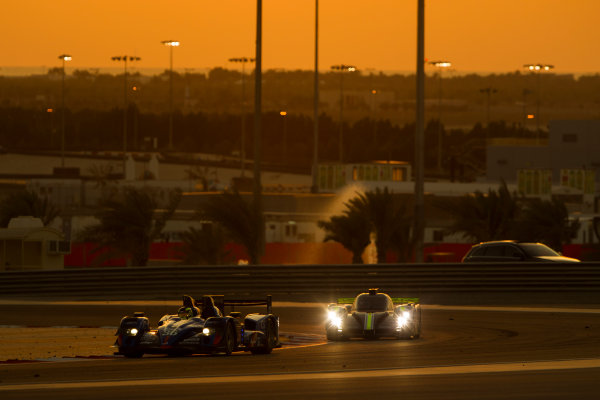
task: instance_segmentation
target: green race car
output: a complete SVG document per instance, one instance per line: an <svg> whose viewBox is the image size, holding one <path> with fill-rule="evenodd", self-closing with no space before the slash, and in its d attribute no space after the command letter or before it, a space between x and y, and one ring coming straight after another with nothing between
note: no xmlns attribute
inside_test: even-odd
<svg viewBox="0 0 600 400"><path fill-rule="evenodd" d="M393 298L386 294L378 292L378 289L369 289L368 293L362 293L353 298L341 298L335 303L328 305L328 314L325 326L327 339L331 341L336 341L354 338L364 338L371 339L387 337L401 339L415 339L419 337L421 332L421 309L418 298Z"/></svg>

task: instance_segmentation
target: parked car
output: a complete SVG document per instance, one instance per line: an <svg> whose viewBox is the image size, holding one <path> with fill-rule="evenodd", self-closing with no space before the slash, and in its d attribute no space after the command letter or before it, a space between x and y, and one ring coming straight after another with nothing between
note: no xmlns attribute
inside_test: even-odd
<svg viewBox="0 0 600 400"><path fill-rule="evenodd" d="M510 240L496 241L484 242L474 245L467 254L463 257L462 262L568 262L580 262L577 259L564 256L545 245L541 243L525 242L521 242Z"/></svg>

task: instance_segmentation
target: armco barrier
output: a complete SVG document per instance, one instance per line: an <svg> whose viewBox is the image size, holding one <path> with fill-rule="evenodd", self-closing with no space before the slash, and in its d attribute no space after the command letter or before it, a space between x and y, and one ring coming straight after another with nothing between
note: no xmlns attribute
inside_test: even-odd
<svg viewBox="0 0 600 400"><path fill-rule="evenodd" d="M427 264L330 265L190 266L102 268L90 268L44 271L0 272L0 298L43 298L81 300L98 299L175 299L185 293L197 296L206 293L246 296L273 295L275 300L328 301L340 296L351 296L372 287L397 295L421 297L422 302L453 303L507 302L530 303L534 302L553 303L589 303L600 304L600 263L582 263L572 264L550 263L508 264Z"/></svg>

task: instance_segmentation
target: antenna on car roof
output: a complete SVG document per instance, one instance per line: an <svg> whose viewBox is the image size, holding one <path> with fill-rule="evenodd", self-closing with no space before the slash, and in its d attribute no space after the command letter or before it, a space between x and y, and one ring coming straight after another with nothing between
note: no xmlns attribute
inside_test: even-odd
<svg viewBox="0 0 600 400"><path fill-rule="evenodd" d="M369 295L376 295L378 291L378 288L373 288L369 289Z"/></svg>

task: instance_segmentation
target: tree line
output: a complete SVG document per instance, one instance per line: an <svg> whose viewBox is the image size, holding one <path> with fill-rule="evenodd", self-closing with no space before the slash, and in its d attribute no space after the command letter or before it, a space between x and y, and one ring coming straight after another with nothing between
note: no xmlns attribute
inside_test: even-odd
<svg viewBox="0 0 600 400"><path fill-rule="evenodd" d="M538 92L542 103L557 107L574 106L578 108L593 107L600 102L600 74L577 76L572 74L544 73L539 76L535 73L519 70L510 73L483 75L446 72L441 75L434 71L428 71L425 84L426 98L437 100L441 93L444 99L462 100L470 104L485 104L488 98L481 90L487 88L495 89L491 98L493 104L506 105L521 101L526 97L537 98ZM66 74L65 92L62 91L62 68L52 68L46 74L15 77L0 75L0 105L30 108L59 108L64 94L66 107L74 111L83 109L108 110L118 107L122 108L125 100L123 90L124 74L113 75L91 70L75 70ZM252 72L242 75L241 71L217 67L205 72L173 72L173 94L174 108L182 113L195 112L241 113L245 109L251 109L254 93ZM377 102L383 108L396 108L407 102L414 101L416 84L414 74L389 74L359 71L344 72L343 88L349 92L368 94L364 100L345 105L361 118L369 114L372 106L369 95L384 92L394 94L385 102ZM287 108L305 114L311 114L313 107L313 86L314 72L307 70L268 70L263 72L262 86L263 108L267 111L277 111ZM135 72L127 74L128 90L128 102L136 104L141 112L160 114L168 109L170 71L166 70L161 74L149 76ZM319 86L321 92L336 92L340 90L340 72L322 71ZM326 111L336 113L337 105Z"/></svg>
<svg viewBox="0 0 600 400"><path fill-rule="evenodd" d="M511 239L530 242L541 242L561 252L563 244L569 244L580 228L580 220L570 220L568 211L563 201L557 198L546 200L535 198L527 198L515 192L511 193L503 181L498 190L491 189L486 193L478 191L455 198L439 198L434 200L434 206L446 212L453 223L445 230L445 234L460 234L471 242L477 243L486 241ZM386 262L389 252L394 252L399 262L407 262L412 259L414 252L414 240L411 229L413 225L412 209L407 202L407 197L392 193L387 188L377 189L358 194L345 203L345 208L341 215L333 216L327 220L319 222L319 226L327 232L326 240L337 241L353 254L353 263L362 263L361 257L374 235L377 251L378 263Z"/></svg>
<svg viewBox="0 0 600 400"><path fill-rule="evenodd" d="M173 151L215 154L236 158L241 152L241 127L243 119L245 127L245 154L249 159L253 159L253 119L251 115L193 113L187 114L175 113L174 118ZM487 127L476 123L472 128L448 129L435 118L426 123L425 144L427 149L436 149L442 132L443 166L448 173L455 164L460 166L465 180L471 179L485 171L485 139L497 137L535 137L535 133L520 126L503 122L493 122ZM374 160L393 160L414 162L415 123L397 125L388 120L365 118L352 123L343 122L344 162L366 162ZM267 163L310 170L313 157L313 118L302 115L281 115L277 112L263 113L262 130L263 162ZM29 152L33 151L60 152L62 136L61 116L54 112L24 108L0 107L0 146L11 151ZM65 151L119 151L123 149L123 110L114 109L105 111L88 109L66 112ZM163 151L168 141L168 114L141 113L136 107L130 107L128 117L127 151ZM339 148L340 122L323 113L319 119L319 162L339 162ZM433 168L437 165L437 151L425 151L425 166ZM154 149L154 138L159 145Z"/></svg>
<svg viewBox="0 0 600 400"><path fill-rule="evenodd" d="M58 151L61 147L64 110L64 135L66 151L123 150L123 135L127 131L127 151L165 151L169 142L169 73L147 76L136 73L128 74L129 90L126 103L123 97L123 75L112 75L79 69L67 75L66 90L62 92L62 70L54 67L47 74L22 77L0 77L0 146L19 151ZM546 131L535 133L536 123L524 123L523 114L531 111L538 95L542 106L543 122L553 118L582 119L597 118L600 101L600 75L579 76L554 74L537 75L518 71L514 73L486 75L428 75L426 84L428 104L425 144L427 150L442 146L443 152L442 166L447 172L454 168L470 179L482 172L485 165L484 140L499 137L545 137ZM414 138L414 101L415 79L410 75L357 72L345 73L344 88L349 94L344 102L345 117L340 122L339 107L340 75L336 72L323 72L320 77L321 103L319 121L319 161L338 162L340 135L343 131L344 162L359 162L375 160L397 160L413 162ZM253 116L250 110L253 99L252 74L242 75L240 71L216 68L204 73L174 73L173 151L197 152L234 156L241 154L242 126L245 132L245 154L252 159ZM312 164L313 138L313 71L290 71L270 70L263 73L263 162L307 169ZM436 151L425 151L425 168L437 166ZM497 109L497 117L486 118L485 108L488 104ZM454 100L465 101L464 110L451 109ZM495 89L489 99L481 92L483 88ZM438 96L442 96L447 103L437 103ZM329 104L324 100L329 91ZM380 94L384 100L374 101ZM61 109L64 94L65 108ZM287 109L285 117L279 113Z"/></svg>
<svg viewBox="0 0 600 400"><path fill-rule="evenodd" d="M497 190L490 189L487 193L478 192L436 202L435 206L447 212L453 222L445 233L458 233L473 242L507 239L542 242L559 251L574 237L580 226L578 219L570 220L564 202L556 198L548 200L530 199L509 191L503 182ZM377 249L377 263L386 263L391 252L398 262L409 262L414 258L413 216L407 198L389 190L377 189L357 194L344 204L345 208L340 214L318 222L318 226L326 232L325 241L335 241L351 252L353 263L362 263L362 255L373 239ZM161 238L166 221L172 217L180 201L181 193L173 190L165 204L159 205L150 188L141 189L127 188L102 200L94 212L98 222L83 229L77 236L76 241L94 243L99 262L109 259L125 257L135 266L145 266L149 258L150 244ZM225 245L231 242L241 245L245 250L251 264L260 264L262 232L264 228L264 218L257 213L253 198L245 198L235 191L210 196L197 208L193 220L209 222L200 229L190 227L182 236L182 246L179 255L185 265L211 265L232 263ZM7 197L0 204L0 224L5 227L12 217L28 215L40 218L46 226L60 215L60 210L33 192L23 191ZM594 224L597 236L600 229L600 217Z"/></svg>

